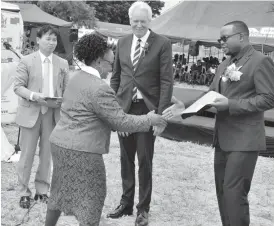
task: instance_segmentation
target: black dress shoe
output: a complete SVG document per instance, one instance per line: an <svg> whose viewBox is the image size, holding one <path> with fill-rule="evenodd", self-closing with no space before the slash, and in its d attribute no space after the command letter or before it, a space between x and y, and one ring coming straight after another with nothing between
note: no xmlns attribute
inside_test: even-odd
<svg viewBox="0 0 274 226"><path fill-rule="evenodd" d="M41 201L42 203L46 203L46 205L48 201L48 197L47 194L35 194L34 199L36 201Z"/></svg>
<svg viewBox="0 0 274 226"><path fill-rule="evenodd" d="M142 212L137 214L136 220L135 222L135 226L147 226L148 224L148 213L145 211Z"/></svg>
<svg viewBox="0 0 274 226"><path fill-rule="evenodd" d="M125 205L120 204L115 210L107 215L107 218L112 218L114 219L119 218L125 215L125 216L128 215L132 215L133 213L133 207L129 207Z"/></svg>

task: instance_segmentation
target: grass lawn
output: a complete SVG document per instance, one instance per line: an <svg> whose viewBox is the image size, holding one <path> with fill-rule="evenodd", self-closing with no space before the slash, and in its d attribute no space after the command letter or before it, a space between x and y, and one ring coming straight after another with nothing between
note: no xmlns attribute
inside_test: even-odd
<svg viewBox="0 0 274 226"><path fill-rule="evenodd" d="M178 142L167 140L163 138L157 138L155 145L155 152L153 164L153 189L149 221L151 226L220 226L221 224L215 195L215 191L213 169L213 149L210 147L202 146L188 142ZM251 220L251 226L274 226L274 159L259 157L254 176L249 198L250 202ZM127 217L117 220L111 220L106 218L106 214L119 204L121 193L120 163L119 156L119 144L117 134L113 133L111 138L110 153L104 156L107 173L107 196L100 226L133 226L135 221L136 211L132 217ZM1 186L1 225L7 225L14 226L20 222L27 211L20 208L18 203L19 199L19 194L17 190L17 178L15 172L15 164L1 162L2 177ZM21 225L44 226L46 209L46 205L37 203L30 212L29 217L25 218L27 222ZM12 144L16 144L17 128L15 125L6 125L4 130ZM74 217L68 217L62 216L57 225L64 226L74 226L78 225ZM32 173L30 184L31 189L34 193L34 173ZM39 160L36 154L34 162L33 172L35 172ZM138 185L136 188L136 194L138 194ZM137 204L137 196L135 200Z"/></svg>

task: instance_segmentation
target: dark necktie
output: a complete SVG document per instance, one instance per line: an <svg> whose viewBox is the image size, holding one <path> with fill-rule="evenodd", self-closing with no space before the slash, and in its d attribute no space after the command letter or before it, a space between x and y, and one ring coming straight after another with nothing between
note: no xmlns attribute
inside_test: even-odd
<svg viewBox="0 0 274 226"><path fill-rule="evenodd" d="M135 72L139 59L140 59L141 51L141 39L138 39L134 54L133 61L133 69ZM136 88L135 84L133 88L132 101L135 101L137 98L137 87Z"/></svg>

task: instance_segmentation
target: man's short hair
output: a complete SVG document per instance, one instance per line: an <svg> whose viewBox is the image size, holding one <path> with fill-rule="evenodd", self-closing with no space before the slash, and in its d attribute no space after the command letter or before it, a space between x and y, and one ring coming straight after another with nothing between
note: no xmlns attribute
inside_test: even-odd
<svg viewBox="0 0 274 226"><path fill-rule="evenodd" d="M50 35L53 34L57 36L57 37L59 36L59 32L57 28L51 25L45 25L43 26L39 29L37 33L37 37L40 38L45 34L48 32L51 32L49 33Z"/></svg>
<svg viewBox="0 0 274 226"><path fill-rule="evenodd" d="M129 18L131 19L132 17L132 15L135 9L142 9L147 11L148 19L150 22L152 19L152 10L150 6L146 3L141 1L136 1L138 2L134 2L131 6L128 11Z"/></svg>
<svg viewBox="0 0 274 226"><path fill-rule="evenodd" d="M242 21L234 21L230 22L224 25L224 26L233 25L233 30L235 30L237 32L241 32L247 34L249 37L249 30L247 25Z"/></svg>

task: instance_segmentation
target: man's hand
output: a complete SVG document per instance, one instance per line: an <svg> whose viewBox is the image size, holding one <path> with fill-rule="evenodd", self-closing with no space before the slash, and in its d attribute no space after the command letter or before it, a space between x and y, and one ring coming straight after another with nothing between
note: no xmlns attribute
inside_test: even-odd
<svg viewBox="0 0 274 226"><path fill-rule="evenodd" d="M61 106L63 99L64 98L58 98L55 103L57 104L55 105L60 105Z"/></svg>
<svg viewBox="0 0 274 226"><path fill-rule="evenodd" d="M37 102L38 104L42 105L46 105L47 103L45 100L45 98L43 94L42 93L38 93L34 92L33 95L32 100Z"/></svg>
<svg viewBox="0 0 274 226"><path fill-rule="evenodd" d="M183 102L178 100L175 96L172 96L171 102L174 103L173 105L163 111L163 117L167 120L169 120L174 117L181 115L181 113L185 108L185 106Z"/></svg>
<svg viewBox="0 0 274 226"><path fill-rule="evenodd" d="M228 105L228 98L224 97L220 97L222 98L218 98L210 105L216 108L218 112L219 111L223 111L227 110L229 106Z"/></svg>
<svg viewBox="0 0 274 226"><path fill-rule="evenodd" d="M153 126L153 131L154 131L153 135L155 136L159 136L165 129L165 127L163 126Z"/></svg>
<svg viewBox="0 0 274 226"><path fill-rule="evenodd" d="M122 137L126 137L130 135L130 133L128 132L118 132L118 135Z"/></svg>

